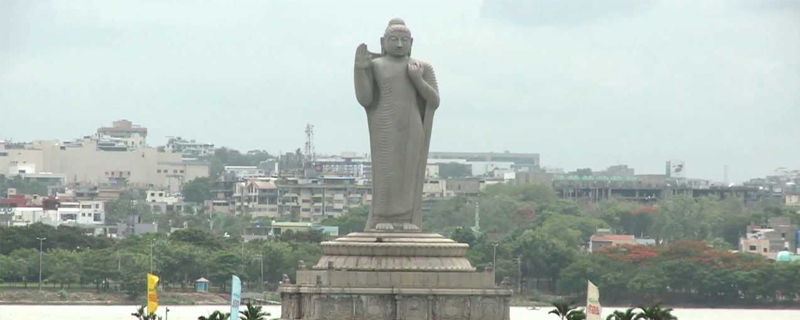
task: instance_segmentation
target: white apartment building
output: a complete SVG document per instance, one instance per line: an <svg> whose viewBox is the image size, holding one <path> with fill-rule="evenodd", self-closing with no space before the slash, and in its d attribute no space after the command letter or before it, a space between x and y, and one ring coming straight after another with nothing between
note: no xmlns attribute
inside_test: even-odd
<svg viewBox="0 0 800 320"><path fill-rule="evenodd" d="M214 144L197 142L194 140L186 140L180 137L170 137L166 146L166 151L172 153L180 153L184 159L195 159L207 156L212 156L216 150Z"/></svg>
<svg viewBox="0 0 800 320"><path fill-rule="evenodd" d="M224 169L225 174L233 176L238 180L244 180L258 178L266 177L266 172L262 169L256 166L225 166Z"/></svg>
<svg viewBox="0 0 800 320"><path fill-rule="evenodd" d="M151 189L146 192L146 202L151 203L162 203L173 204L182 201L183 198L170 195L167 191L161 190L157 190Z"/></svg>
<svg viewBox="0 0 800 320"><path fill-rule="evenodd" d="M54 226L65 224L86 225L103 225L105 221L104 201L81 201L79 202L61 202L57 209L45 209L42 207L20 207L10 208L9 212L12 216L11 223L12 226L23 226L35 223L42 223Z"/></svg>

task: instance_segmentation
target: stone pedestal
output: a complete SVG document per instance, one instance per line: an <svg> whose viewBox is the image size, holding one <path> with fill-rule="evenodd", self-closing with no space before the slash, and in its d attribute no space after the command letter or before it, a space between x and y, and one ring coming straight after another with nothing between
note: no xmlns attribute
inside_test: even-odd
<svg viewBox="0 0 800 320"><path fill-rule="evenodd" d="M468 245L460 244L436 234L385 232L369 232L365 233L353 233L333 241L321 243L324 255L317 265L308 270L298 270L295 283L281 285L282 307L281 319L382 320L508 320L511 289L495 287L493 272L476 272L465 256Z"/></svg>

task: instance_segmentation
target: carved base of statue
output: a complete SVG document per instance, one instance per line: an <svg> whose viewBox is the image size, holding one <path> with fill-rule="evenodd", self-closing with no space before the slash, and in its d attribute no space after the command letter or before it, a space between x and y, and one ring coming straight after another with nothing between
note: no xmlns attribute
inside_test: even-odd
<svg viewBox="0 0 800 320"><path fill-rule="evenodd" d="M350 319L401 320L454 320L458 319L509 320L511 290L507 287L495 287L494 273L489 269L483 272L477 272L465 257L469 245L457 243L438 234L395 231L353 233L335 240L322 243L323 257L309 270L298 270L295 284L283 284L280 289L282 298L282 319L327 319L346 320Z"/></svg>

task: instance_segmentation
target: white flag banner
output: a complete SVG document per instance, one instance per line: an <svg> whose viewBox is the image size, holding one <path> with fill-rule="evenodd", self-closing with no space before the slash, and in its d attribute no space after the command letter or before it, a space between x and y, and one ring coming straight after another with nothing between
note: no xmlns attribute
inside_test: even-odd
<svg viewBox="0 0 800 320"><path fill-rule="evenodd" d="M590 281L588 281L587 295L586 314L586 320L602 320L601 313L602 309L599 300L599 289Z"/></svg>

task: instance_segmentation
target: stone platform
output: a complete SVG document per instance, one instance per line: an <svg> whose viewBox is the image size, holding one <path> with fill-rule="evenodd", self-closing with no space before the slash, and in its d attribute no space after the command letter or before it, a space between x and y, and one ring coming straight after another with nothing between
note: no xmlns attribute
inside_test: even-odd
<svg viewBox="0 0 800 320"><path fill-rule="evenodd" d="M390 232L366 232L350 234L336 240L322 243L323 255L318 264L309 269L298 269L295 284L283 284L280 289L282 298L282 319L389 320L461 320L467 319L508 320L511 289L495 287L493 272L476 272L465 256L469 245L457 243L438 234Z"/></svg>

